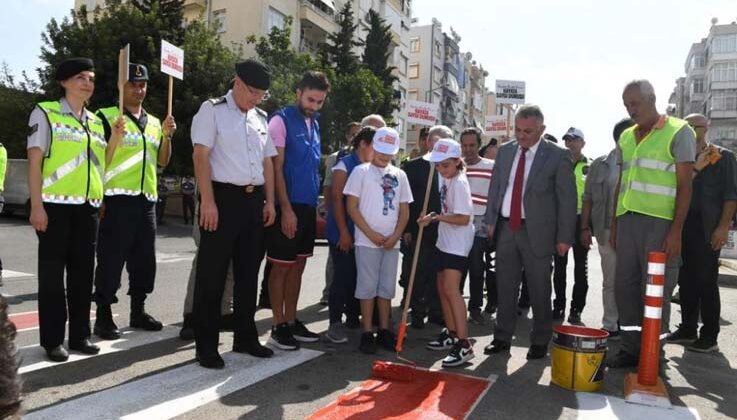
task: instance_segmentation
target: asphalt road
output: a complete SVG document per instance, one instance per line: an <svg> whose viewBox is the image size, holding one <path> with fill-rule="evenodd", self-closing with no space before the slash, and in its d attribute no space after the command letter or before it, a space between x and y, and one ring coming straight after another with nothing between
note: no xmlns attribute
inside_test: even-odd
<svg viewBox="0 0 737 420"><path fill-rule="evenodd" d="M104 354L55 366L44 363L36 329L19 332L16 342L23 356L24 406L30 418L208 418L301 419L332 402L370 376L372 360L394 360L394 355L382 351L372 358L357 352L358 331L352 331L348 345L334 345L322 342L304 346L305 351L282 353L265 363L244 355L226 354L228 369L214 374L195 365L193 343L179 340L177 334L188 275L195 250L190 228L171 218L159 229L157 240L158 269L155 292L147 300L147 310L168 326L160 333L129 332L120 343L105 344ZM607 371L603 389L598 394L576 393L550 384L550 359L526 361L530 313L520 322L510 357L486 357L482 348L491 340L491 326L470 326L477 358L458 372L493 380L489 389L468 418L553 419L596 418L737 418L737 281L737 272L725 269L722 278L722 331L719 342L722 353L706 355L686 351L679 345L666 345L667 366L665 377L674 410L646 408L622 402L624 371ZM16 273L6 278L2 293L10 298L10 314L35 312L37 296L36 237L24 219L0 217L0 251L5 269ZM301 292L299 317L312 331L323 332L327 329L327 309L318 304L324 282L324 268L328 248L321 243L308 263ZM439 369L443 354L424 350L424 343L440 329L430 324L423 330L410 329L404 356L427 368ZM590 287L583 322L590 327L601 327L601 273L597 251L590 252ZM128 302L124 285L114 310L119 327L128 326ZM257 324L265 342L270 324L270 311L262 310L257 313ZM221 353L230 350L233 334L221 332ZM680 322L680 309L674 304L671 328ZM610 342L609 351L617 351L617 342Z"/></svg>

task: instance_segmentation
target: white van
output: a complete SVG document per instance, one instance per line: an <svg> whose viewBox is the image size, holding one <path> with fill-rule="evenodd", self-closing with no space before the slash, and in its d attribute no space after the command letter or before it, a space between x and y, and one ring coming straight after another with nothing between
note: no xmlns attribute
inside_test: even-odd
<svg viewBox="0 0 737 420"><path fill-rule="evenodd" d="M5 203L3 210L3 214L12 214L16 212L21 211L26 214L30 214L30 197L28 187L28 163L27 159L9 159L7 163L7 167L4 190L2 193Z"/></svg>

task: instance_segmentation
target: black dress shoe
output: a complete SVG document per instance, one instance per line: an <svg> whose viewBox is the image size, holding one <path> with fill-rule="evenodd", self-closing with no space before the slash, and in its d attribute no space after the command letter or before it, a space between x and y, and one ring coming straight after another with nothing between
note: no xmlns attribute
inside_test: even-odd
<svg viewBox="0 0 737 420"><path fill-rule="evenodd" d="M552 318L554 320L563 320L565 316L565 309L563 308L555 308L553 309Z"/></svg>
<svg viewBox="0 0 737 420"><path fill-rule="evenodd" d="M163 328L163 324L155 319L150 315L145 312L141 312L136 314L132 313L130 320L130 327L135 328L142 329L148 331L159 331Z"/></svg>
<svg viewBox="0 0 737 420"><path fill-rule="evenodd" d="M98 337L103 340L115 340L120 338L120 332L118 328L113 324L111 325L96 321L94 326L93 333Z"/></svg>
<svg viewBox="0 0 737 420"><path fill-rule="evenodd" d="M196 358L201 366L210 369L223 369L225 365L224 361L218 353L213 354L205 357L200 357L199 354L196 354Z"/></svg>
<svg viewBox="0 0 737 420"><path fill-rule="evenodd" d="M221 316L220 321L219 330L222 331L233 331L234 325L234 320L232 312L231 314L226 314Z"/></svg>
<svg viewBox="0 0 737 420"><path fill-rule="evenodd" d="M195 336L193 327L192 326L192 314L184 314L184 319L181 330L180 329L179 335L180 339L187 341L194 340Z"/></svg>
<svg viewBox="0 0 737 420"><path fill-rule="evenodd" d="M100 350L98 346L94 344L88 339L84 339L77 342L69 342L69 349L72 350L91 355L98 354Z"/></svg>
<svg viewBox="0 0 737 420"><path fill-rule="evenodd" d="M51 348L46 348L46 353L49 360L56 362L63 362L68 360L69 355L66 349L61 345Z"/></svg>
<svg viewBox="0 0 737 420"><path fill-rule="evenodd" d="M498 340L494 340L484 348L484 354L496 354L504 352L509 352L510 347L510 343L504 341Z"/></svg>
<svg viewBox="0 0 737 420"><path fill-rule="evenodd" d="M273 350L269 348L264 346L260 343L258 339L253 339L242 343L234 343L233 348L233 352L240 353L247 353L253 356L261 358L269 358L274 354Z"/></svg>
<svg viewBox="0 0 737 420"><path fill-rule="evenodd" d="M539 359L544 358L547 354L547 346L543 345L531 345L528 351L526 358L529 360Z"/></svg>

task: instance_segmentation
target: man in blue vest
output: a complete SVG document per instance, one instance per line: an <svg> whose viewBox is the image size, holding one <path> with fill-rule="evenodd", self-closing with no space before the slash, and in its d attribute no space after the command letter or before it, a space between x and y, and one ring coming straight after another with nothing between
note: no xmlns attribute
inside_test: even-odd
<svg viewBox="0 0 737 420"><path fill-rule="evenodd" d="M322 72L308 71L303 76L296 89L296 104L278 110L271 118L268 129L269 136L278 152L274 159L274 166L277 203L277 222L267 231L267 258L272 264L269 280L269 292L273 318L273 324L270 341L273 346L285 350L298 350L300 342L314 342L320 339L318 335L309 331L296 317L297 305L306 258L312 256L316 231L316 209L320 186L319 167L321 153L320 146L320 132L317 112L322 108L330 87L327 77Z"/></svg>

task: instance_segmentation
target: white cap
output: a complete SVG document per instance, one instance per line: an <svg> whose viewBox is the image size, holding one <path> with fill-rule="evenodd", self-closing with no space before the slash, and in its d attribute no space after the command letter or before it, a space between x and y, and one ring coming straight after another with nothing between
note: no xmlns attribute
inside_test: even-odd
<svg viewBox="0 0 737 420"><path fill-rule="evenodd" d="M377 130L373 137L372 144L373 149L377 152L389 155L395 155L398 151L400 147L400 141L398 132L392 128L388 127L384 127Z"/></svg>
<svg viewBox="0 0 737 420"><path fill-rule="evenodd" d="M444 139L439 139L435 144L432 151L429 155L428 161L433 162L440 162L450 158L461 158L461 147L459 143L454 140L449 138Z"/></svg>
<svg viewBox="0 0 737 420"><path fill-rule="evenodd" d="M569 137L578 138L583 140L584 136L583 132L579 129L571 126L563 136L563 140L565 140Z"/></svg>

